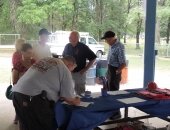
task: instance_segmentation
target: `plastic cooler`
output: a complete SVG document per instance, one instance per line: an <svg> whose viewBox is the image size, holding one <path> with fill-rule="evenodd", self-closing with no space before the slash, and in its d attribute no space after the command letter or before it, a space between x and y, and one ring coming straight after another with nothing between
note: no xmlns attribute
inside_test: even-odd
<svg viewBox="0 0 170 130"><path fill-rule="evenodd" d="M94 66L90 68L89 69L86 74L86 85L95 85L96 71L96 66Z"/></svg>
<svg viewBox="0 0 170 130"><path fill-rule="evenodd" d="M107 72L107 68L108 64L107 66L107 60L100 60L97 62L96 69L96 76L99 77L103 77L101 76L105 77Z"/></svg>
<svg viewBox="0 0 170 130"><path fill-rule="evenodd" d="M107 60L100 60L97 62L96 69L96 77L100 77L108 75L107 74L107 68L108 64L107 66ZM120 83L122 84L126 84L128 81L128 65L129 61L127 59L126 62L126 67L122 70L121 81Z"/></svg>

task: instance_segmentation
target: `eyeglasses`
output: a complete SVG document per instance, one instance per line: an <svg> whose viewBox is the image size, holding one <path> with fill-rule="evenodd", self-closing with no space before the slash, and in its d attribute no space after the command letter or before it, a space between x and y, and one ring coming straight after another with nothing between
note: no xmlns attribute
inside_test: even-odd
<svg viewBox="0 0 170 130"><path fill-rule="evenodd" d="M76 68L77 66L77 64L73 63L68 63L66 66L69 68Z"/></svg>
<svg viewBox="0 0 170 130"><path fill-rule="evenodd" d="M75 63L71 65L75 68L77 67L77 64L76 65Z"/></svg>

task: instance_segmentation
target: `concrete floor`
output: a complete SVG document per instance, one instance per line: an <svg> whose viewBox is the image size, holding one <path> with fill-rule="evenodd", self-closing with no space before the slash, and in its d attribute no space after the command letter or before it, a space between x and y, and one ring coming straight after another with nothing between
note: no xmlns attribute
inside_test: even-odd
<svg viewBox="0 0 170 130"><path fill-rule="evenodd" d="M145 124L142 125L152 128L151 130L168 130L165 127L170 123L168 122L156 117L152 118L139 120L141 121ZM127 110L129 111L128 116L129 117L133 118L134 117L144 116L147 115L147 114L135 108L131 107ZM100 129L105 130L118 127L123 126L126 124L127 124L127 122L123 122L121 123L120 123L108 125L99 126L99 128L102 128ZM124 115L124 109L122 109L124 108L120 109L122 117L123 119ZM108 118L108 120L106 122L110 120ZM133 122L129 122L130 124ZM149 128L148 130L150 130Z"/></svg>
<svg viewBox="0 0 170 130"><path fill-rule="evenodd" d="M13 122L15 114L14 112L14 108L12 102L12 101L6 99L5 94L5 89L3 88L6 88L7 84L1 84L0 91L0 130L18 130L18 125L14 125Z"/></svg>

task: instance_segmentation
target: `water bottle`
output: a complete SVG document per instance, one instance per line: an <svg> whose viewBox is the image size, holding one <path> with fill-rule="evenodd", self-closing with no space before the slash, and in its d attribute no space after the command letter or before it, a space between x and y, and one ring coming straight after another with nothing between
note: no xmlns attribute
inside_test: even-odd
<svg viewBox="0 0 170 130"><path fill-rule="evenodd" d="M108 95L107 92L107 81L105 77L101 77L102 82L103 86L103 88L101 88L101 94L104 98L105 97Z"/></svg>

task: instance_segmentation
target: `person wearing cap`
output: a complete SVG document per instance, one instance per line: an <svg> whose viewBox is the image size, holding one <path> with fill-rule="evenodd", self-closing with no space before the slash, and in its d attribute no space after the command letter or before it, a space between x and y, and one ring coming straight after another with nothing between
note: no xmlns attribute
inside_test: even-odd
<svg viewBox="0 0 170 130"><path fill-rule="evenodd" d="M68 43L65 47L64 51L63 52L63 56L67 56L68 55L73 56L76 60L77 67L73 70L72 75L75 82L75 90L76 94L80 95L81 94L85 92L86 74L87 71L93 64L95 62L96 56L92 50L86 45L80 42L79 41L79 37L80 37L78 32L76 31L72 31L70 34L69 39L70 43ZM89 60L88 64L86 66L86 60Z"/></svg>
<svg viewBox="0 0 170 130"><path fill-rule="evenodd" d="M108 80L107 83L109 91L115 91L119 90L119 86L121 79L121 73L123 68L126 67L126 63L125 50L124 46L121 42L117 40L114 32L112 31L107 31L101 39L105 39L106 42L109 46L109 50L107 60L108 64L107 79ZM111 119L115 119L121 117L120 112L119 110L115 115L112 115Z"/></svg>
<svg viewBox="0 0 170 130"><path fill-rule="evenodd" d="M49 35L52 33L48 32L48 30L44 28L40 30L39 33L39 41L37 45L36 43L33 47L34 53L34 59L37 61L44 58L48 57L52 57L52 55L50 51L50 47L46 44L48 40L49 36Z"/></svg>

